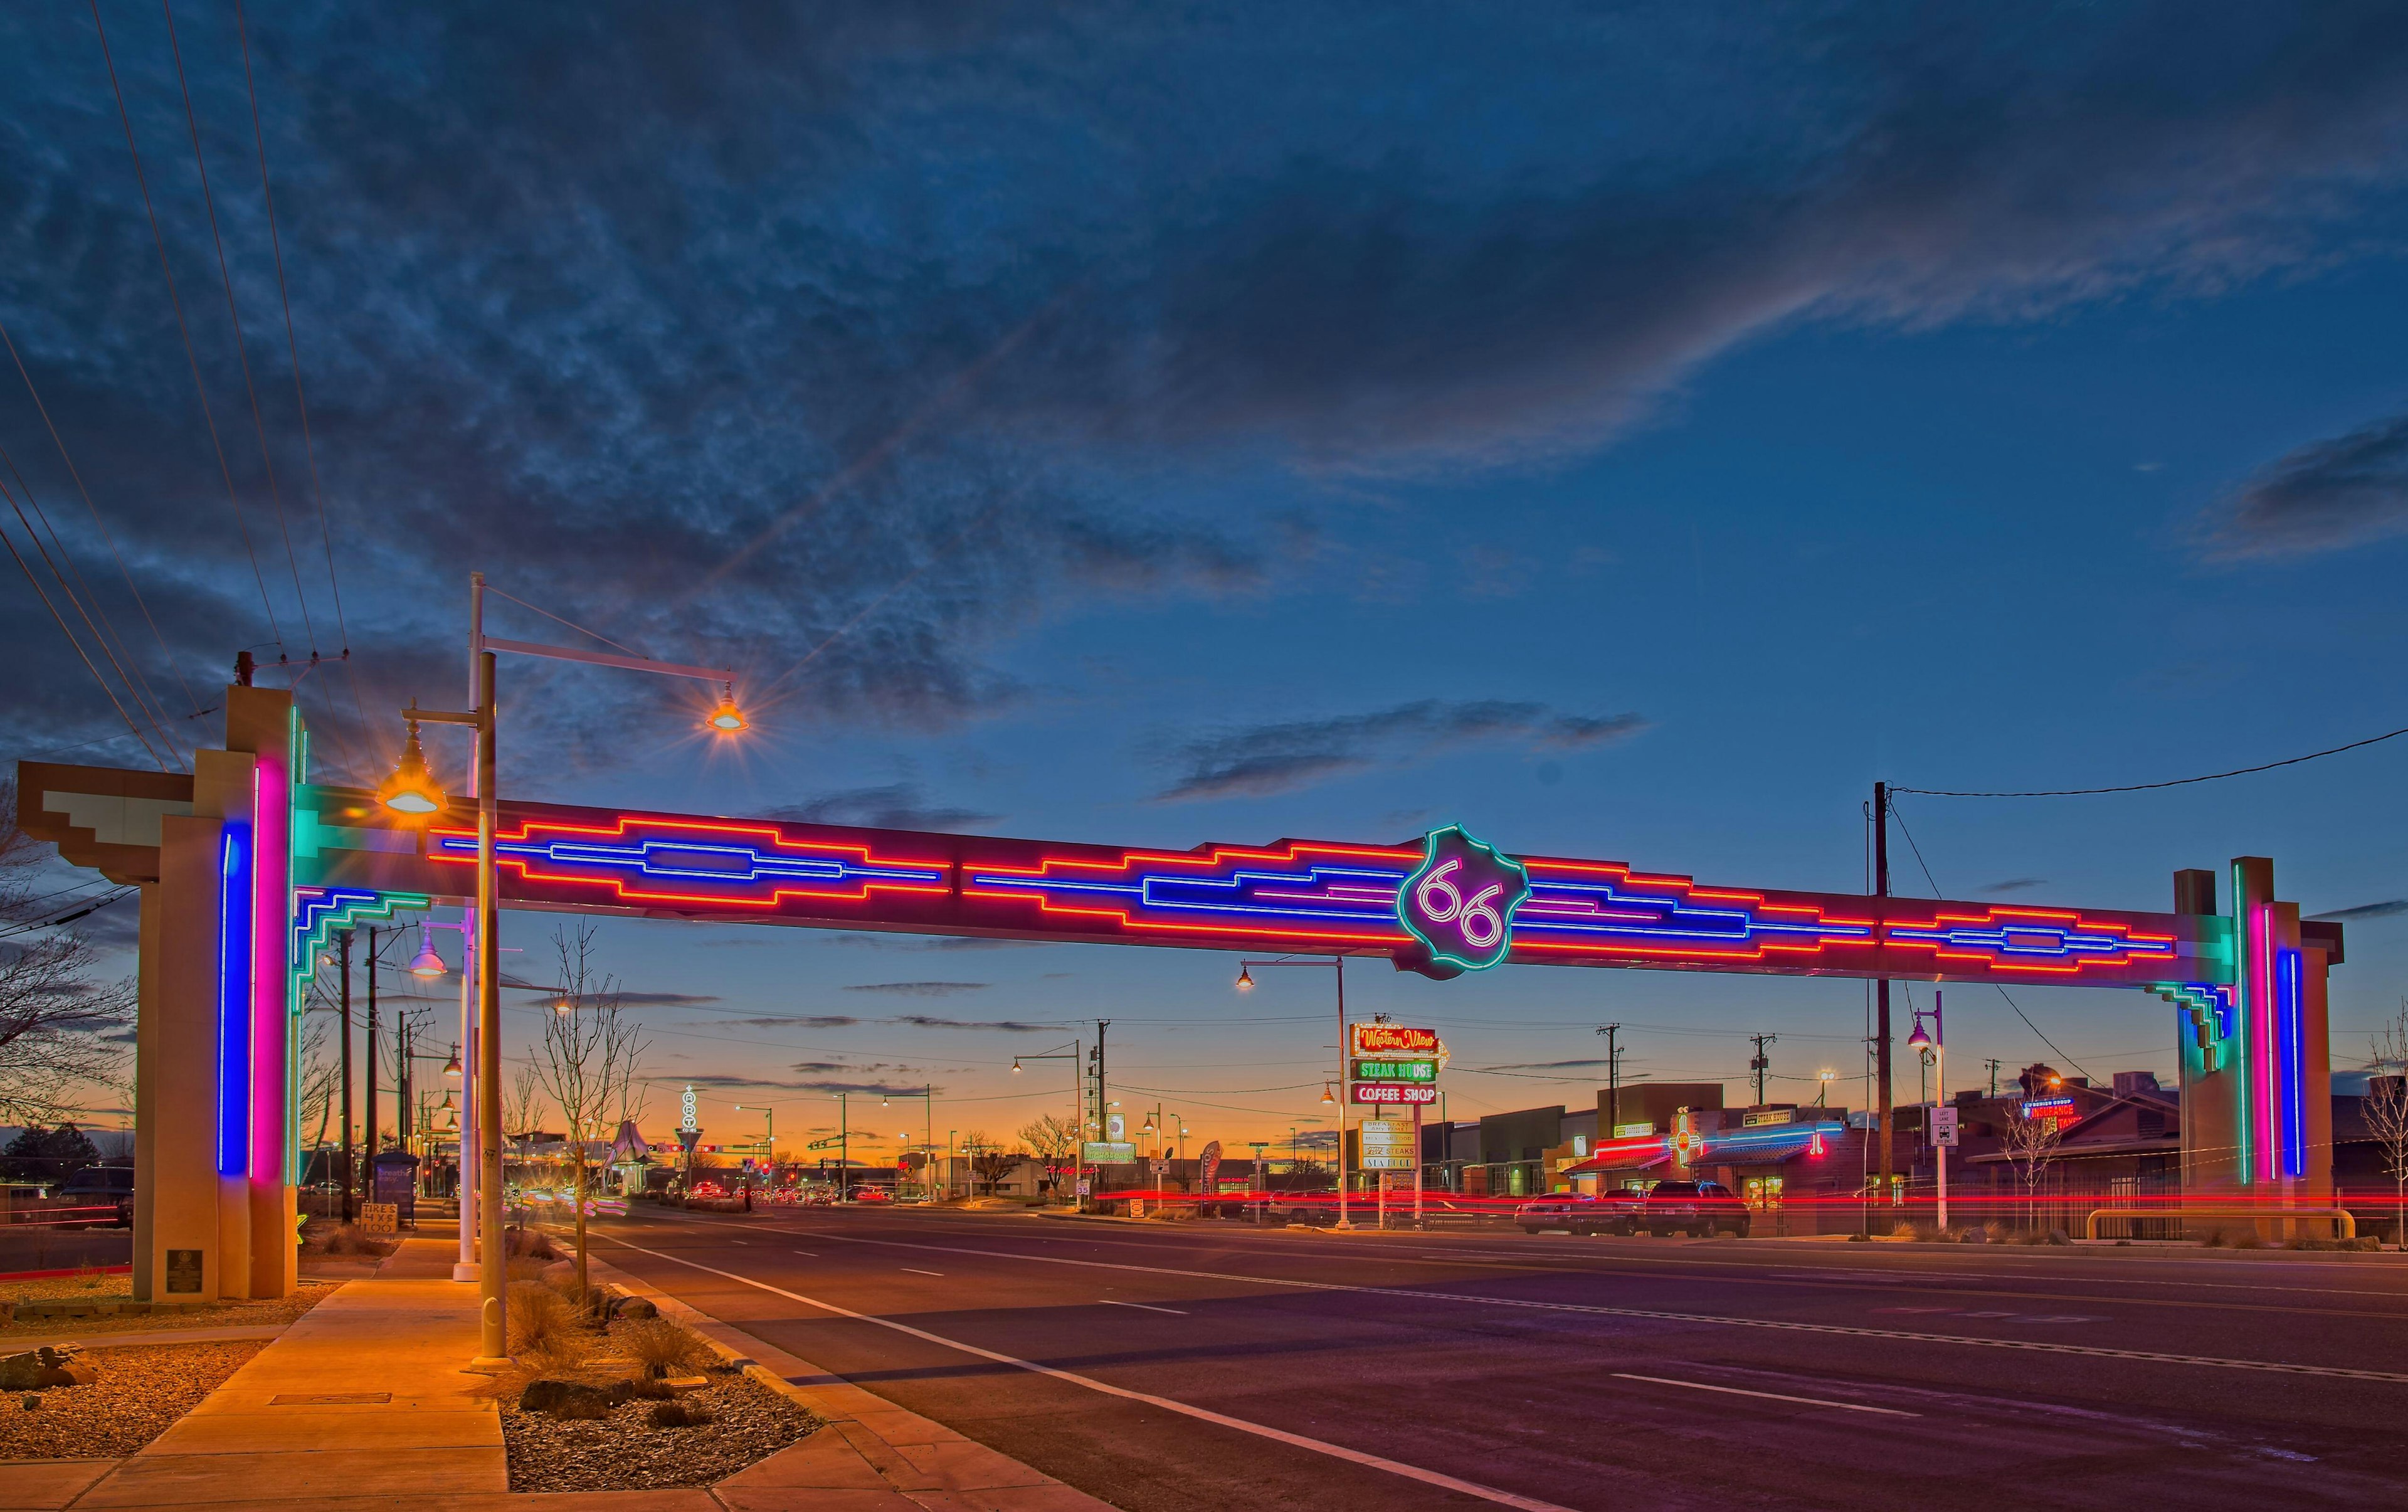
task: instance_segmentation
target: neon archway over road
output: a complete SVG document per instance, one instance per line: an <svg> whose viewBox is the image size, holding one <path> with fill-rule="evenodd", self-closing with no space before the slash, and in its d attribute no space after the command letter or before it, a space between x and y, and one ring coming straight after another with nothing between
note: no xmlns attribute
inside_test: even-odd
<svg viewBox="0 0 2408 1512"><path fill-rule="evenodd" d="M1293 840L1169 851L502 801L495 845L503 906L681 919L1173 947L1386 956L1403 968L1451 976L1464 963L1434 956L1411 900L1445 906L1450 887L1415 888L1454 827L1404 845ZM2108 986L2228 986L2235 980L2232 921L2226 916L1891 899L1711 886L1612 861L1528 856L1507 858L1469 842L1527 882L1510 904L1491 962ZM359 790L302 785L295 790L294 884L304 895L406 894L461 899L474 891L475 832L460 826L395 827Z"/></svg>

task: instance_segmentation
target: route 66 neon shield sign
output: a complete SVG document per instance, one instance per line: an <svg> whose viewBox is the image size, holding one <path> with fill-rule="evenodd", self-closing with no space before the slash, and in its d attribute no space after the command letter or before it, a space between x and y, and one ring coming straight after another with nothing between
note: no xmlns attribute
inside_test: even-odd
<svg viewBox="0 0 2408 1512"><path fill-rule="evenodd" d="M1433 961L1463 971L1485 970L1504 960L1511 949L1511 921L1513 909L1529 894L1527 873L1519 863L1455 825L1428 833L1425 859L1398 890L1398 921L1427 949Z"/></svg>

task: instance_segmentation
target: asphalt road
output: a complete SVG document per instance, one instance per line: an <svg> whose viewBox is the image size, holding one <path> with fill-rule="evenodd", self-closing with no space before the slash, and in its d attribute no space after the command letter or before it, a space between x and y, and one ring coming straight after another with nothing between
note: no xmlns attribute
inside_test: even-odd
<svg viewBox="0 0 2408 1512"><path fill-rule="evenodd" d="M0 1274L33 1270L60 1269L84 1265L111 1266L131 1264L132 1245L130 1229L72 1229L25 1225L0 1229Z"/></svg>
<svg viewBox="0 0 2408 1512"><path fill-rule="evenodd" d="M2397 1257L1587 1238L1551 1233L1341 1234L1215 1223L1148 1226L986 1214L820 1210L738 1216L649 1214L596 1225L601 1253L627 1271L821 1367L1133 1512L1266 1507L2045 1507L2401 1505L2408 1435L2408 1260Z"/></svg>

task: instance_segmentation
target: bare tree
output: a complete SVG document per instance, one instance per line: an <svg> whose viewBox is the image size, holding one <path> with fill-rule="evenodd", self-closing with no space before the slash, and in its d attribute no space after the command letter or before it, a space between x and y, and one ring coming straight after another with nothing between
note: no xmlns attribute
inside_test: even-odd
<svg viewBox="0 0 2408 1512"><path fill-rule="evenodd" d="M47 1125L77 1112L79 1087L122 1086L126 1058L122 1038L135 1019L136 993L132 980L107 985L93 979L98 949L72 928L51 927L43 922L59 912L55 900L40 896L38 873L48 851L18 828L14 775L0 779L0 1122Z"/></svg>
<svg viewBox="0 0 2408 1512"><path fill-rule="evenodd" d="M2009 1115L2002 1135L2002 1148L2027 1190L2028 1222L2037 1225L2037 1190L2057 1151L2063 1133L2063 1122L2056 1117L2033 1115L2020 1103L2010 1104Z"/></svg>
<svg viewBox="0 0 2408 1512"><path fill-rule="evenodd" d="M503 1104L504 1133L523 1141L537 1129L542 1097L541 1077L537 1066L531 1061L517 1067L504 1090Z"/></svg>
<svg viewBox="0 0 2408 1512"><path fill-rule="evenodd" d="M972 1157L972 1174L986 1183L989 1196L993 1196L999 1182L1010 1174L1023 1158L999 1144L986 1144Z"/></svg>
<svg viewBox="0 0 2408 1512"><path fill-rule="evenodd" d="M1080 1143L1081 1130L1077 1121L1066 1116L1048 1114L1038 1117L1019 1130L1019 1137L1039 1158L1048 1162L1049 1166L1068 1162Z"/></svg>
<svg viewBox="0 0 2408 1512"><path fill-rule="evenodd" d="M2386 1172L2395 1179L2395 1245L2408 1250L2408 1000L2404 1000L2399 1013L2372 1038L2369 1068L2376 1073L2370 1078L2364 1107L2364 1118L2383 1156Z"/></svg>
<svg viewBox="0 0 2408 1512"><path fill-rule="evenodd" d="M320 1001L313 1001L304 1015L300 1044L301 1069L296 1126L315 1125L315 1132L307 1149L310 1155L325 1147L327 1130L340 1088L341 1066L338 1058L329 1054L328 1006L313 986L312 997ZM308 1157L304 1155L304 1170Z"/></svg>
<svg viewBox="0 0 2408 1512"><path fill-rule="evenodd" d="M541 1078L536 1066L531 1061L516 1068L503 1091L503 1135L516 1143L523 1176L523 1164L527 1157L527 1143L537 1125L541 1099Z"/></svg>
<svg viewBox="0 0 2408 1512"><path fill-rule="evenodd" d="M573 931L563 926L552 935L563 992L545 1019L541 1059L536 1063L539 1084L563 1115L572 1174L578 1296L588 1296L588 1145L604 1131L610 1112L622 1105L646 1046L639 1024L622 1018L618 978L599 972L594 959L596 929L581 923Z"/></svg>

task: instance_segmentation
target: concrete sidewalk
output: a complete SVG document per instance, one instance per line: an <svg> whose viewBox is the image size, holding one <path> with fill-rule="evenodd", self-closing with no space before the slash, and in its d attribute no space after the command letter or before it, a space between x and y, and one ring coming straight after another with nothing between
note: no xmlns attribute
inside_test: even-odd
<svg viewBox="0 0 2408 1512"><path fill-rule="evenodd" d="M496 1408L469 1395L480 1380L458 1368L478 1347L475 1291L448 1280L381 1277L345 1285L296 1321L176 1425L65 1505L80 1509L243 1505L373 1505L380 1490L453 1505L508 1491L507 1470ZM447 1236L407 1237L393 1259L405 1275L453 1246Z"/></svg>
<svg viewBox="0 0 2408 1512"><path fill-rule="evenodd" d="M756 1378L829 1419L831 1426L711 1487L639 1491L511 1494L497 1405L473 1394L485 1379L460 1369L478 1347L477 1289L447 1279L457 1243L447 1232L408 1236L374 1279L350 1282L296 1321L159 1439L125 1461L0 1462L0 1512L135 1512L138 1509L263 1507L277 1512L539 1512L555 1507L595 1512L764 1512L790 1506L818 1512L1109 1512L1107 1505L675 1303L629 1277L613 1277L700 1330L724 1357L746 1364Z"/></svg>

